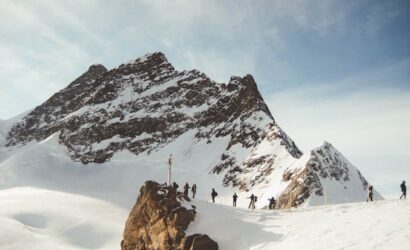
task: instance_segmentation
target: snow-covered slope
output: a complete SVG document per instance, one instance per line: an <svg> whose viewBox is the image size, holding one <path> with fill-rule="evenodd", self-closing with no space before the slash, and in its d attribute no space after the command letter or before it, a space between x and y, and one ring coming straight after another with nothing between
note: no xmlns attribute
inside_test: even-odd
<svg viewBox="0 0 410 250"><path fill-rule="evenodd" d="M7 136L13 126L14 125L24 117L27 113L23 113L23 114L18 115L10 119L4 120L0 119L0 162L7 158L10 154L12 154L11 149L6 147L7 141Z"/></svg>
<svg viewBox="0 0 410 250"><path fill-rule="evenodd" d="M65 249L63 250L97 249L108 249L106 250L118 249L121 241L125 220L129 211L110 203L84 196L65 193L29 187L19 187L4 190L0 190L0 249L5 250L19 250L23 249L44 250Z"/></svg>
<svg viewBox="0 0 410 250"><path fill-rule="evenodd" d="M278 210L274 211L262 210L249 211L200 201L193 202L197 207L198 213L196 219L188 228L188 234L197 233L205 233L217 241L221 250L304 249L387 249L404 250L410 248L410 200L382 201L371 203L353 203L340 205L318 206L306 209ZM28 187L15 188L0 190L0 249L5 250L36 249L40 250L68 249L72 250L97 249L119 249L125 222L129 211L112 203L84 196Z"/></svg>
<svg viewBox="0 0 410 250"><path fill-rule="evenodd" d="M223 250L292 249L361 249L387 249L404 250L410 248L410 200L397 200L395 201L381 201L370 203L352 203L336 205L275 211L258 210L252 211L223 206L215 206L199 201L194 203L198 208L198 219L188 229L188 234L197 233L205 233L217 241Z"/></svg>
<svg viewBox="0 0 410 250"><path fill-rule="evenodd" d="M95 196L125 195L135 191L146 179L153 179L161 182L165 181L166 160L172 153L174 158L173 179L181 183L196 183L205 198L213 186L220 194L218 198L223 202L231 197L234 191L244 196L254 192L259 198L258 207L265 207L272 196L279 198L278 207L282 207L364 200L367 182L355 168L335 149L329 145L329 150L313 150L311 154L303 156L293 141L276 123L262 97L252 76L232 77L227 84L214 82L198 70L176 71L162 53L153 53L108 71L101 65L93 65L81 76L16 122L7 133L6 144L0 151L8 152L2 156L0 186L9 187L29 185ZM112 188L103 194L98 188L105 183ZM128 154L125 163L117 161L124 152ZM347 191L341 192L342 185ZM244 201L239 205L247 206Z"/></svg>

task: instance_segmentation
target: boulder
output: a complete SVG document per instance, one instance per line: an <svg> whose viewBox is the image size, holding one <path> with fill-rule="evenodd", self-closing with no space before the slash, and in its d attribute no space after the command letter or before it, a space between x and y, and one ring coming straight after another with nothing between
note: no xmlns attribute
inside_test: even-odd
<svg viewBox="0 0 410 250"><path fill-rule="evenodd" d="M196 211L193 205L191 210L181 205L181 201L187 198L182 193L178 192L174 188L151 181L146 181L140 190L139 196L135 205L132 209L126 223L124 234L124 238L121 244L121 250L136 250L142 249L146 250L171 249L179 250L186 249L190 250L197 249L218 249L218 244L206 235L196 235L186 236L185 232L191 222L195 219Z"/></svg>

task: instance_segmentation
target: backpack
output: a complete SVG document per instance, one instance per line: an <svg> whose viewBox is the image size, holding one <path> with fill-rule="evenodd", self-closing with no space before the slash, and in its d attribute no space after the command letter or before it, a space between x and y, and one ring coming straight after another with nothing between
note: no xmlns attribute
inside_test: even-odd
<svg viewBox="0 0 410 250"><path fill-rule="evenodd" d="M254 200L256 203L257 199L257 196L254 196Z"/></svg>

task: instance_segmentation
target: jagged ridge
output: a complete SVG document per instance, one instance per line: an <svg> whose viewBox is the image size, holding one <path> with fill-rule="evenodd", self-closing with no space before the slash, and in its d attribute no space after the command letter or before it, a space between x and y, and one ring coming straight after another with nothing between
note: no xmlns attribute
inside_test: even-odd
<svg viewBox="0 0 410 250"><path fill-rule="evenodd" d="M136 154L157 150L190 130L194 130L197 140L205 140L210 144L215 137L230 137L229 143L218 164L213 169L213 173L230 170L226 175L225 185L241 186L245 190L248 183L243 182L237 177L240 173L241 159L235 159L230 149L238 144L245 148L255 147L265 136L267 131L275 128L278 132L274 139L280 141L294 157L299 157L301 153L291 139L278 127L257 88L254 78L250 75L242 77L232 77L228 84L221 84L211 80L204 74L196 70L177 72L162 53L153 53L107 72L103 66L93 67L67 87L39 106L12 129L8 135L8 147L34 140L42 140L54 133L60 131L60 143L66 146L71 157L84 163L93 162L101 163L108 160L117 151L127 149ZM227 156L231 161L226 161Z"/></svg>
<svg viewBox="0 0 410 250"><path fill-rule="evenodd" d="M312 205L320 205L328 203L338 203L331 201L344 200L346 202L357 202L366 200L368 183L359 170L354 167L333 145L325 141L322 145L314 149L307 155L286 170L283 174L283 181L288 182L287 187L278 198L277 207L282 208L295 207L303 204L307 201ZM375 199L383 199L379 193L375 191Z"/></svg>
<svg viewBox="0 0 410 250"><path fill-rule="evenodd" d="M302 154L295 144L276 123L262 97L252 76L248 75L243 77L233 76L227 84L214 82L204 74L196 70L186 71L176 71L163 54L157 51L108 71L101 65L94 65L84 74L27 115L10 130L7 137L7 146L12 147L19 146L34 140L40 141L55 133L59 133L59 142L67 148L67 152L73 160L85 163L93 162L100 163L108 161L117 151L128 150L136 155L147 154L157 152L181 138L190 134L194 134L191 148L208 143L208 149L220 144L212 157L221 157L205 168L210 174L223 175L223 185L236 187L243 191L259 190L265 197L278 196L280 207L299 205L307 203L314 196L323 196L323 180L334 182L346 182L359 179L363 184L354 186L361 194L366 182L360 173L354 174L350 165L344 157L333 157L335 150L328 150L326 144L322 150L312 151L309 162L299 159ZM329 153L330 156L323 156L322 152ZM326 160L322 161L318 154Z"/></svg>

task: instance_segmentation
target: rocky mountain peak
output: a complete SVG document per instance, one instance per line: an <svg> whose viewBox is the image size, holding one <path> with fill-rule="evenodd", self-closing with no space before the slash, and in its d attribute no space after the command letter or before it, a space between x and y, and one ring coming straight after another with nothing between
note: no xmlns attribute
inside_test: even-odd
<svg viewBox="0 0 410 250"><path fill-rule="evenodd" d="M100 64L94 64L90 66L88 70L90 72L98 72L103 73L107 71L106 67L104 65Z"/></svg>
<svg viewBox="0 0 410 250"><path fill-rule="evenodd" d="M298 205L302 204L314 195L321 196L324 192L322 179L343 183L353 180L357 180L356 190L364 190L365 180L361 175L331 144L326 142L321 146L303 155L291 138L276 123L260 93L253 75L233 76L228 83L218 83L197 70L177 71L167 60L163 53L155 52L108 71L101 65L93 65L82 75L24 117L12 127L7 136L7 146L13 146L34 140L41 141L55 133L59 135L59 142L74 161L102 163L110 160L117 152L126 150L138 156L148 156L162 153L163 148L174 151L176 156L181 146L186 147L179 157L186 162L191 162L205 174L221 175L222 185L235 187L244 192L257 188L264 190L273 182L282 181L286 189L277 193L279 206ZM209 152L209 161L199 162L190 158L204 153ZM295 199L289 198L288 194L295 194Z"/></svg>
<svg viewBox="0 0 410 250"><path fill-rule="evenodd" d="M158 52L148 53L142 57L137 58L135 61L135 63L140 63L157 64L161 64L168 63L168 61L164 53L157 51Z"/></svg>
<svg viewBox="0 0 410 250"><path fill-rule="evenodd" d="M326 141L324 141L316 148L329 148L336 149L331 143L325 140Z"/></svg>
<svg viewBox="0 0 410 250"><path fill-rule="evenodd" d="M77 88L78 85L82 85L89 84L93 82L98 78L102 76L107 70L103 65L99 64L94 64L89 67L87 71L85 72L79 77L69 84L67 88L66 88L61 91L66 91L70 89ZM69 101L71 100L67 100L65 101Z"/></svg>
<svg viewBox="0 0 410 250"><path fill-rule="evenodd" d="M125 76L137 75L140 80L147 81L151 81L155 83L159 83L164 80L168 77L176 74L177 72L174 68L168 61L165 55L161 52L154 52L146 55L137 59L121 65L117 68L110 71L111 75L115 77L118 76L127 77Z"/></svg>
<svg viewBox="0 0 410 250"><path fill-rule="evenodd" d="M160 66L169 65L170 65L165 55L161 52L156 52L152 53L149 53L145 55L134 60L132 60L125 64L120 65L120 67L133 67L142 68L146 69Z"/></svg>
<svg viewBox="0 0 410 250"><path fill-rule="evenodd" d="M90 66L88 70L72 82L65 88L57 92L46 101L27 114L22 120L13 126L7 137L8 141L6 146L12 146L21 143L26 143L32 140L42 140L54 132L60 127L56 128L57 123L67 115L77 110L83 106L95 90L97 86L97 79L101 78L107 70L102 64L95 64ZM52 125L55 129L50 129Z"/></svg>
<svg viewBox="0 0 410 250"><path fill-rule="evenodd" d="M242 110L252 109L255 110L263 110L267 114L268 114L272 120L273 118L259 91L255 81L252 75L248 74L243 77L235 76L231 77L231 79L227 86L229 91L235 91L240 89L240 98L242 101L240 106Z"/></svg>
<svg viewBox="0 0 410 250"><path fill-rule="evenodd" d="M301 159L283 173L283 181L289 183L286 190L278 198L278 202L277 206L280 208L286 208L300 205L308 201L314 205L321 205L326 203L328 199L341 200L346 199L346 201L364 201L366 198L366 191L368 184L367 180L363 177L359 170L352 165L331 143L324 141L320 146L313 149L309 154L305 154ZM383 198L377 193L377 200Z"/></svg>
<svg viewBox="0 0 410 250"><path fill-rule="evenodd" d="M54 133L60 132L60 143L67 147L67 151L73 159L84 163L93 162L101 163L109 160L116 152L126 149L135 154L155 152L185 134L192 134L197 142L204 142L208 144L226 137L226 144L218 154L222 157L211 169L212 173L225 173L224 184L245 187L259 182L240 181L240 169L245 156L238 157L233 149L242 148L249 150L258 145L269 133L269 144L277 141L284 150L297 157L300 151L293 142L276 124L258 89L253 76L247 75L242 77L234 76L227 84L214 82L204 74L196 70L177 72L161 52L155 52L108 71L103 66L95 65L66 88L57 93L47 102L39 106L15 125L8 135L8 146L35 140L42 140ZM247 172L259 171L253 163L247 165ZM269 131L275 131L272 135Z"/></svg>

